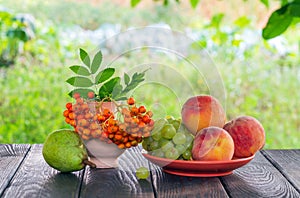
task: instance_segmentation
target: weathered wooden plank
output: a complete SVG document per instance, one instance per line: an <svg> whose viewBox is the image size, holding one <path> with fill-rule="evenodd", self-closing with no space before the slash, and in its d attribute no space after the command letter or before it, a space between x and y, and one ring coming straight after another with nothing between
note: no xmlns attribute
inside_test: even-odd
<svg viewBox="0 0 300 198"><path fill-rule="evenodd" d="M266 150L262 151L263 155L268 158L275 167L285 176L296 189L300 192L300 149L294 150L296 149L292 150Z"/></svg>
<svg viewBox="0 0 300 198"><path fill-rule="evenodd" d="M258 152L253 160L248 164L236 170L233 175L226 176L221 178L221 180L230 197L238 197L236 198L245 197L300 197L300 194L296 190L285 178L260 152Z"/></svg>
<svg viewBox="0 0 300 198"><path fill-rule="evenodd" d="M151 170L155 192L157 197L170 197L174 198L179 197L177 198L188 197L228 197L227 194L220 181L217 177L208 178L186 177L179 176L173 175L166 173L159 167L149 162L151 166Z"/></svg>
<svg viewBox="0 0 300 198"><path fill-rule="evenodd" d="M42 156L42 145L33 145L30 150L13 179L9 185L3 193L3 197L11 198L12 197L53 197L57 198L62 197L78 197L82 178L83 174L82 171L77 172L73 174L62 174L47 165Z"/></svg>
<svg viewBox="0 0 300 198"><path fill-rule="evenodd" d="M132 148L127 150L118 158L119 168L103 169L95 169L87 168L86 172L82 186L80 197L119 197L154 197L154 195L151 183L151 179L150 177L146 180L138 180L135 175L136 169L142 166L149 167L147 162L140 153L138 148Z"/></svg>
<svg viewBox="0 0 300 198"><path fill-rule="evenodd" d="M31 145L27 144L18 145L14 144L0 144L0 197L4 190L7 186L19 167L23 159L28 151Z"/></svg>

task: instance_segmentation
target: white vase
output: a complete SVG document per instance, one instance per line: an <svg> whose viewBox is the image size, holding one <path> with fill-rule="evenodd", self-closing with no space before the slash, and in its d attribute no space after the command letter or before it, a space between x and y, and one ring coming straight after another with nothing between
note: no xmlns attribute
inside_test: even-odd
<svg viewBox="0 0 300 198"><path fill-rule="evenodd" d="M126 150L124 149L120 149L116 144L112 143L108 143L104 141L102 141L98 139L91 139L89 140L85 140L84 142L88 152L89 158L89 160L95 164L96 164L96 168L114 168L118 167L118 162L117 160L120 155ZM116 107L114 103L112 102L103 102L101 106L101 109L108 109L114 112L116 111ZM89 107L92 108L94 107Z"/></svg>
<svg viewBox="0 0 300 198"><path fill-rule="evenodd" d="M96 164L96 168L114 168L118 167L118 162L117 160L120 155L126 150L118 148L116 144L112 143L109 144L105 142L98 139L92 139L85 142L85 143L88 153L90 159L89 160L95 164Z"/></svg>

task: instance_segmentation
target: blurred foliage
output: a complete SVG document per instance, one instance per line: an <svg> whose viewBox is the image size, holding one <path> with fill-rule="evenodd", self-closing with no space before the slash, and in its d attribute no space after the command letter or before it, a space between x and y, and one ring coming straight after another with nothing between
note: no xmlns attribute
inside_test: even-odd
<svg viewBox="0 0 300 198"><path fill-rule="evenodd" d="M295 18L299 18L300 16L300 0L291 0L293 1L285 0L281 0L281 7L273 12L271 16L269 17L268 22L264 28L263 27L262 37L265 39L270 39L280 35L281 34L287 30L287 29ZM196 8L200 0L190 0L190 3L193 8ZM131 0L131 6L134 7L138 5L141 1L142 0ZM267 7L269 7L269 0L261 0L259 1ZM169 4L170 0L161 0L166 7ZM180 0L175 0L175 2L180 3ZM152 0L155 1L160 1L158 0ZM248 0L244 0L245 2Z"/></svg>
<svg viewBox="0 0 300 198"><path fill-rule="evenodd" d="M1 43L0 50L0 66L8 66L14 63L16 56L23 50L22 48L26 42L30 40L34 35L34 26L31 20L26 20L26 15L17 15L13 14L7 10L4 9L0 10L0 39Z"/></svg>
<svg viewBox="0 0 300 198"><path fill-rule="evenodd" d="M0 0L1 4L14 9L14 13L31 13L35 19L35 36L28 41L17 39L23 51L16 56L12 67L0 68L0 143L42 143L49 132L56 129L69 127L64 121L62 114L66 102L71 101L67 94L71 89L65 82L71 75L67 66L78 62L77 52L78 48L94 49L98 43L94 39L106 24L121 24L119 29L115 28L117 33L133 26L141 26L162 23L167 27L183 31L194 39L193 49L205 50L209 53L222 77L227 94L226 99L227 120L242 114L250 115L258 118L265 128L267 137L266 148L298 148L300 144L300 103L300 92L291 90L297 90L300 84L299 49L299 31L293 26L281 36L267 41L260 38L260 32L254 25L255 18L250 15L240 16L228 21L228 15L222 12L214 14L209 21L195 17L191 17L190 12L181 11L169 1L169 6L158 4L150 8L133 9L125 6L117 6L112 3L103 3L96 5L89 3L59 0L46 2L41 0L13 1ZM180 105L177 100L176 93L166 87L147 84L139 87L134 92L136 99L157 113L156 118L167 115L180 116ZM197 93L210 93L205 83L205 78L201 78L189 67L179 60L163 55L159 57L160 63L172 66L185 75ZM130 55L122 57L115 63L126 69L139 63L152 60L150 49L145 49L140 56ZM157 71L173 84L178 83L175 79L167 75L167 71ZM6 46L2 38L7 37L2 30L3 24L1 19L1 50ZM266 7L270 1L262 1ZM183 87L179 82L178 89Z"/></svg>

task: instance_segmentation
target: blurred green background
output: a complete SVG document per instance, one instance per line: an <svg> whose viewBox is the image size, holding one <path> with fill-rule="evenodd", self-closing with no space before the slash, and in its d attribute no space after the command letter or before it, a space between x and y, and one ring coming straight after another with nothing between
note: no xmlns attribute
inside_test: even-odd
<svg viewBox="0 0 300 198"><path fill-rule="evenodd" d="M129 1L114 0L110 1L92 0L55 0L51 1L35 0L18 0L12 1L0 0L0 123L0 143L42 143L51 131L61 128L70 128L64 121L62 114L66 102L73 101L67 95L70 88L65 81L71 74L67 66L78 63L78 47L93 51L102 40L129 28L156 25L169 28L185 33L190 36L209 53L223 79L226 93L226 108L228 120L240 115L251 115L261 121L265 129L267 137L265 148L300 148L300 94L298 90L300 83L300 60L299 56L300 38L299 23L291 26L288 31L276 38L266 41L261 38L261 31L273 10L279 7L279 1L271 1L268 8L259 1L249 1L237 0L233 1L201 0L196 9L191 8L190 4L182 2L180 4L170 1L168 6L163 6L161 2L143 1L132 9ZM180 107L166 94L166 90L156 91L152 86L141 89L137 89L135 93L142 102L156 111L163 108L165 114L180 117ZM203 85L203 79L194 76L188 67L182 67L182 72L190 73L189 77L194 87L199 87L199 92L205 93L209 92ZM139 57L127 56L121 59L123 66L139 63ZM168 57L163 57L163 61L171 64L172 59ZM160 106L153 105L153 100Z"/></svg>

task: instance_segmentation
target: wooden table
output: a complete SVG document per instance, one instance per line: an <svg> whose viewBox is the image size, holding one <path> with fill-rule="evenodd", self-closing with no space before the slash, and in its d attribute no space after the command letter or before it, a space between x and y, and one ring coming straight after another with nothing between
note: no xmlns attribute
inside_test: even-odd
<svg viewBox="0 0 300 198"><path fill-rule="evenodd" d="M45 162L41 154L42 145L14 144L16 145L0 144L0 197L6 197L10 198L21 197L53 197L57 198L62 197L109 197L188 197L294 197L300 197L300 149L296 150L265 150L257 153L255 157L249 164L234 171L232 175L222 177L204 178L181 177L164 173L160 168L148 162L141 154L138 148L130 149L125 152L119 159L119 168L115 169L92 169L88 167L81 171L75 172L71 174L62 174L48 166ZM150 177L146 180L138 180L135 176L135 170L141 166L148 167L151 172Z"/></svg>

